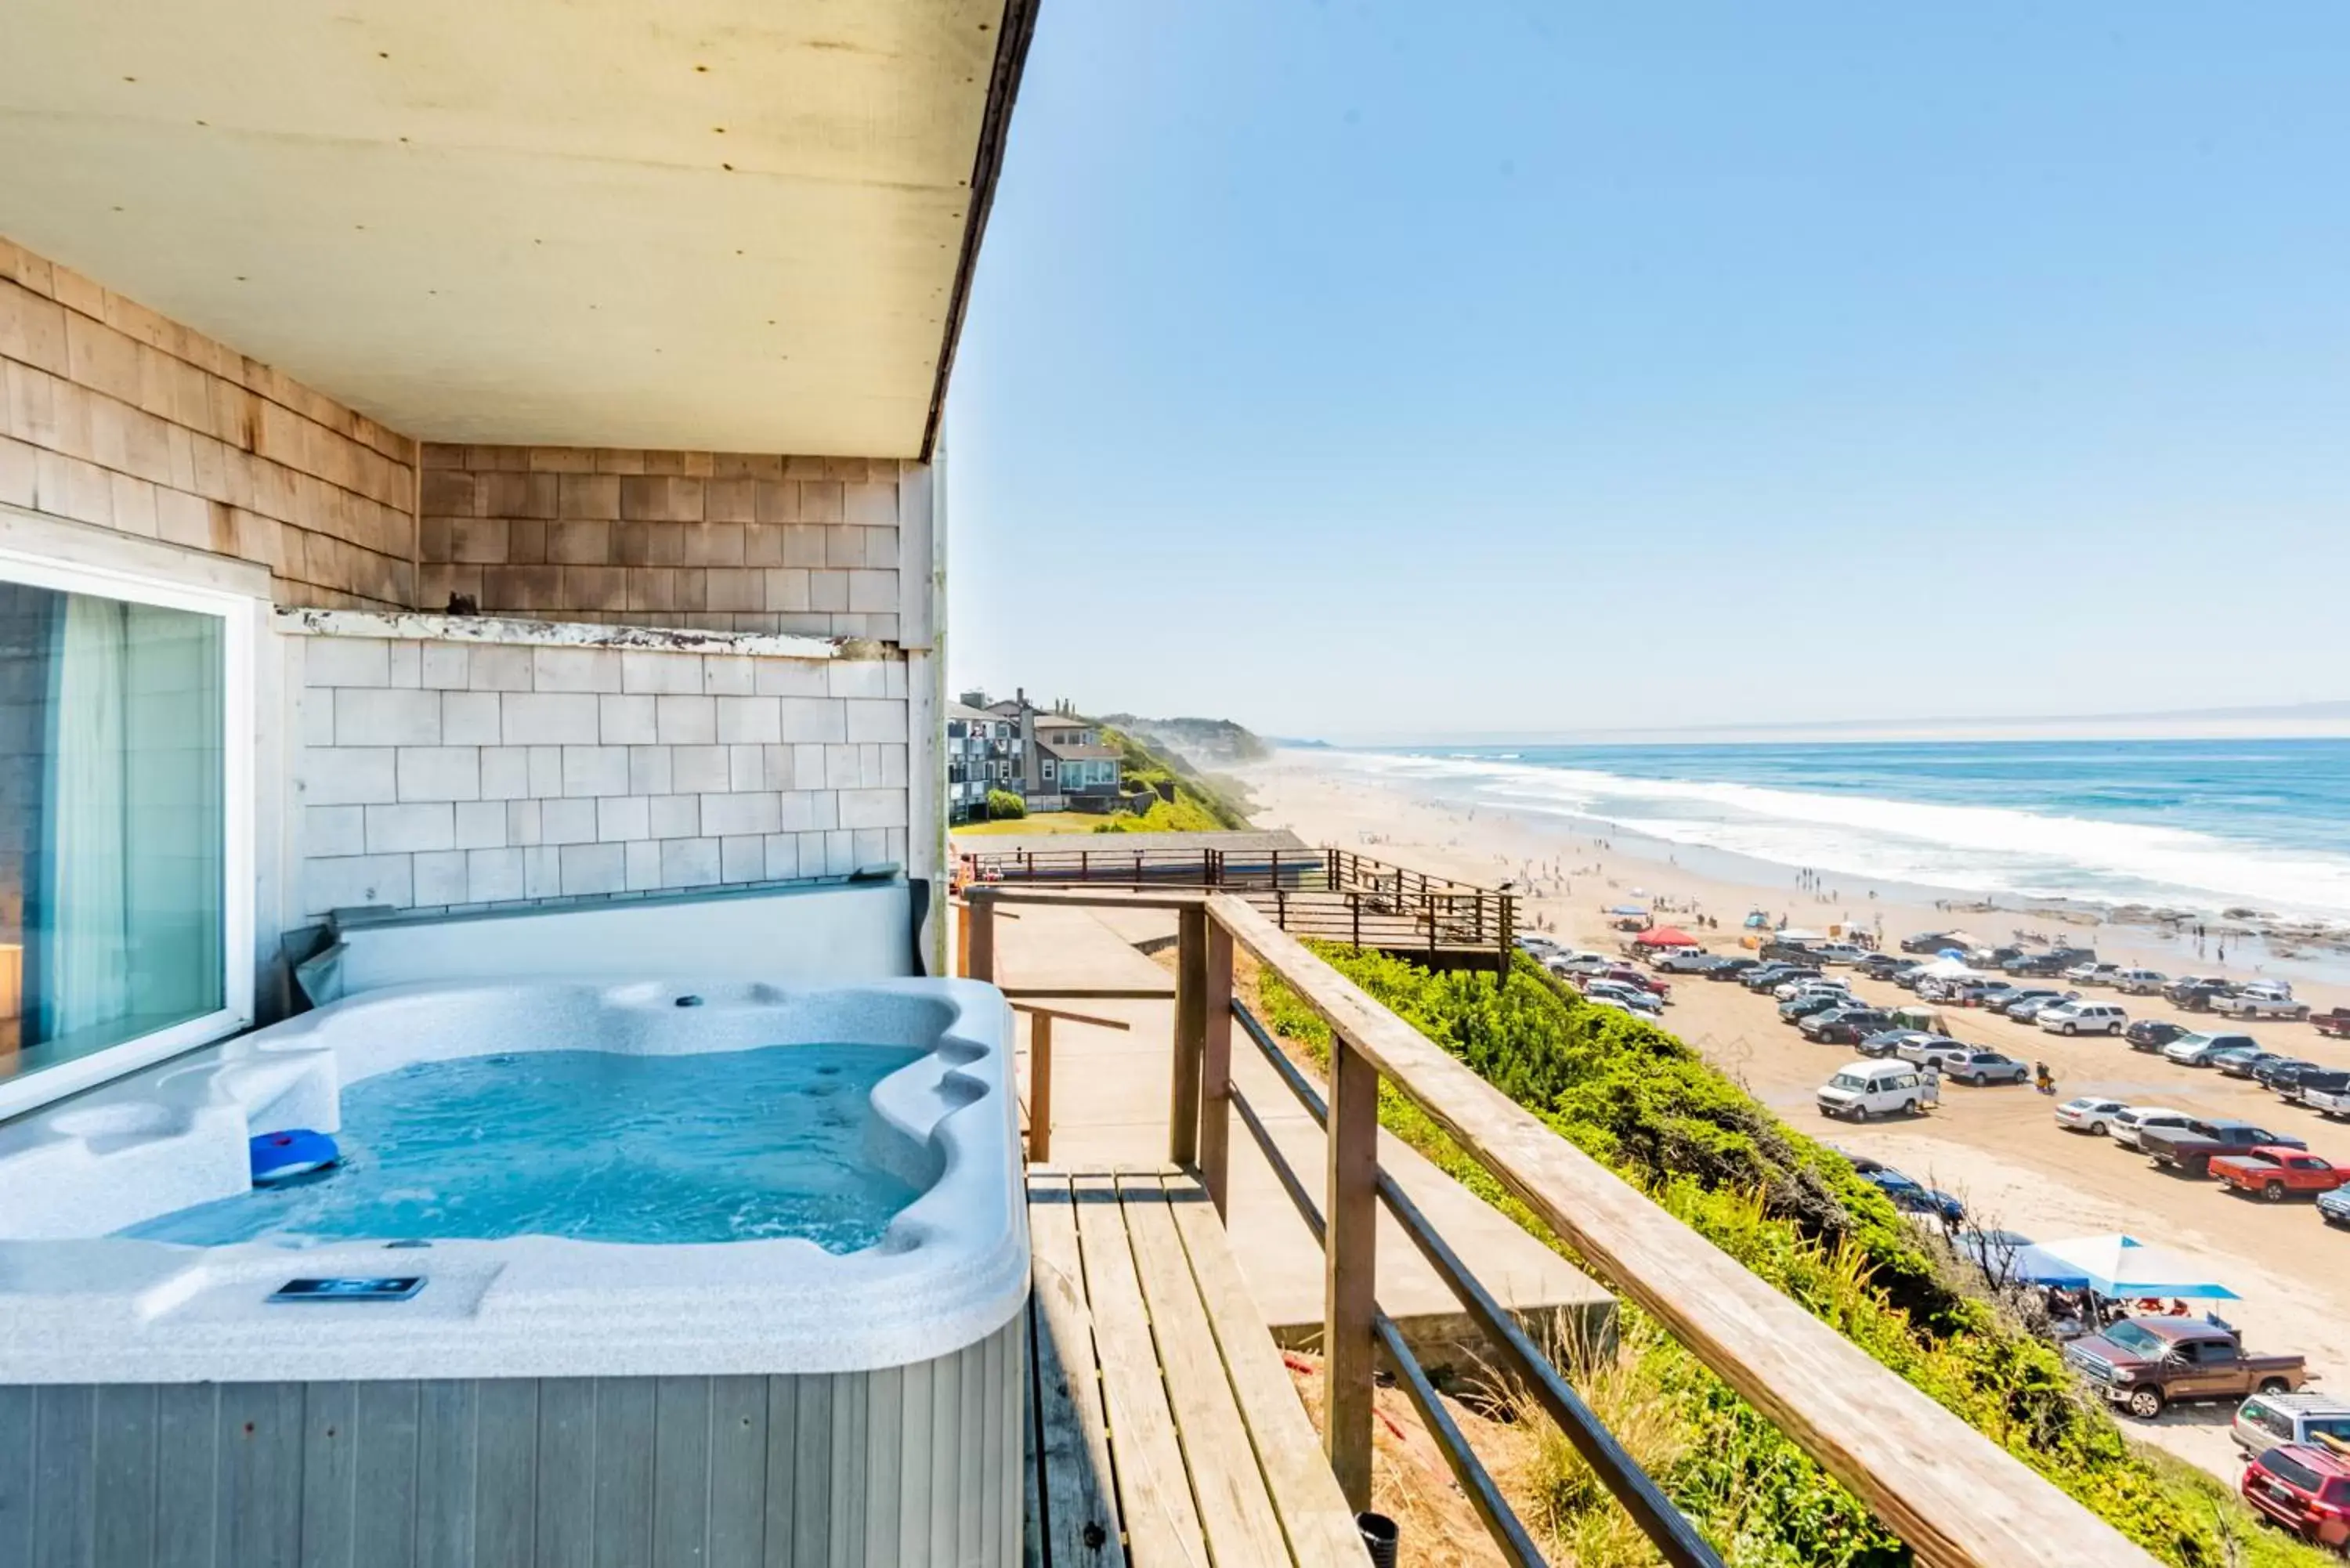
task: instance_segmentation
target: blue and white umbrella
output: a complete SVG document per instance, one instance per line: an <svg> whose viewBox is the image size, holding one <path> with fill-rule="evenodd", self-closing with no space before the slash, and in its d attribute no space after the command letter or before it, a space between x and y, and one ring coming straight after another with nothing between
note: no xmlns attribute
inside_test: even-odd
<svg viewBox="0 0 2350 1568"><path fill-rule="evenodd" d="M2062 1265L2077 1270L2089 1288L2108 1298L2211 1299L2241 1299L2235 1292L2208 1278L2199 1265L2163 1249L2118 1233L2043 1243L2035 1250Z"/></svg>

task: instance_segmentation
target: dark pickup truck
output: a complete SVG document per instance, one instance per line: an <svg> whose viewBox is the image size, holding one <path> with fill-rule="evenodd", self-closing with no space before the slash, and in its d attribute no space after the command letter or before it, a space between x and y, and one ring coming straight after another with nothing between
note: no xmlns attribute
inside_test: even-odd
<svg viewBox="0 0 2350 1568"><path fill-rule="evenodd" d="M2220 1156L2245 1154L2264 1145L2305 1150L2305 1141L2274 1133L2251 1123L2233 1119L2194 1119L2177 1130L2149 1127L2139 1135L2139 1146L2156 1166L2170 1166L2198 1177L2208 1176L2210 1159Z"/></svg>
<svg viewBox="0 0 2350 1568"><path fill-rule="evenodd" d="M2302 1386L2308 1376L2302 1355L2257 1355L2246 1353L2234 1332L2205 1320L2154 1317L2126 1319L2064 1348L2064 1359L2087 1377L2107 1399L2146 1420L2156 1417L2168 1404L2290 1392Z"/></svg>

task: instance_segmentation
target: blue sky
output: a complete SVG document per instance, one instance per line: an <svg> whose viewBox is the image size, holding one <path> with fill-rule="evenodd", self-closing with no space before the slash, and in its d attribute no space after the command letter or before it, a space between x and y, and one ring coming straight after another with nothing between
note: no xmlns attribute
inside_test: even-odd
<svg viewBox="0 0 2350 1568"><path fill-rule="evenodd" d="M1076 699L1082 707L1231 716L1273 732L1369 740L1532 733L1599 726L2114 711L2350 698L2350 4L1515 4L1192 0L1162 7L1062 0L1043 8L956 373L949 424L952 677Z"/></svg>

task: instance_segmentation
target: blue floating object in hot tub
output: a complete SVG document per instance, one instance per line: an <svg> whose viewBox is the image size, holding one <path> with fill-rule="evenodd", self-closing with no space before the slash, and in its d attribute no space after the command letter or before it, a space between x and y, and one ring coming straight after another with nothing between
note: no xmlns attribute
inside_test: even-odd
<svg viewBox="0 0 2350 1568"><path fill-rule="evenodd" d="M338 1162L338 1147L330 1136L307 1128L293 1128L255 1136L249 1140L251 1179L256 1186L283 1181L318 1171Z"/></svg>

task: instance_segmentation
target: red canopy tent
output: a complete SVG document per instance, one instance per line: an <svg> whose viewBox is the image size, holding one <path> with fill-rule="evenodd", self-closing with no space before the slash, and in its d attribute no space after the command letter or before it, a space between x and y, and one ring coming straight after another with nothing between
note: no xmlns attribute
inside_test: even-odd
<svg viewBox="0 0 2350 1568"><path fill-rule="evenodd" d="M1634 939L1636 946L1653 948L1663 947L1693 947L1700 945L1695 938L1675 927L1661 927L1643 932Z"/></svg>

